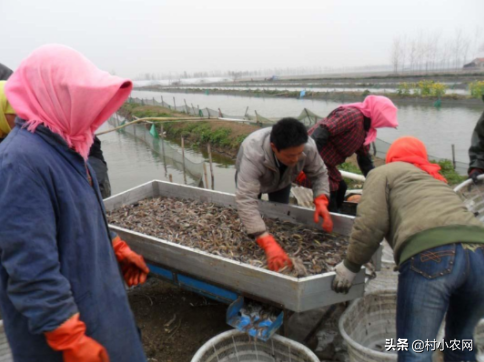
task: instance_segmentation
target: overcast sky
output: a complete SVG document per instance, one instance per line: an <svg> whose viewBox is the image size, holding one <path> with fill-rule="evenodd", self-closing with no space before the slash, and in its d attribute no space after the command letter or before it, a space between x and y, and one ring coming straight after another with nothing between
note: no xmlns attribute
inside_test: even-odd
<svg viewBox="0 0 484 362"><path fill-rule="evenodd" d="M480 34L484 36L484 0L273 0L82 0L78 1L60 0L0 0L0 31L2 38L0 45L0 62L14 69L35 47L52 42L68 45L83 53L101 68L126 77L135 77L141 73L225 70L253 70L278 67L334 67L389 64L393 39L397 36L413 37L440 32L444 38L452 38L456 28L473 37L480 25Z"/></svg>

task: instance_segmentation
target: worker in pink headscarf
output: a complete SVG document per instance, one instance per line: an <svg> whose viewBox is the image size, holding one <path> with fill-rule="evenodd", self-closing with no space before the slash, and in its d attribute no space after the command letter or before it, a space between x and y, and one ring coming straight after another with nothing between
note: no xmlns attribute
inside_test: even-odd
<svg viewBox="0 0 484 362"><path fill-rule="evenodd" d="M396 128L398 124L396 107L388 97L371 95L366 97L363 102L344 105L334 110L325 118L316 123L308 132L315 141L319 152L328 170L331 194L330 198L329 211L338 212L344 200L347 186L337 166L345 162L346 158L356 153L358 165L365 176L374 168L370 153L370 145L376 138L378 128L387 127ZM309 182L302 172L296 181L299 185L310 187Z"/></svg>
<svg viewBox="0 0 484 362"><path fill-rule="evenodd" d="M0 210L0 306L3 323L15 362L141 362L146 361L140 337L128 302L124 282L130 286L145 282L149 270L142 257L131 250L127 244L118 237L111 240L103 203L95 173L87 161L95 131L127 100L132 88L132 82L104 72L75 50L61 45L47 45L36 50L24 60L5 85L5 94L17 115L15 126L0 146Z"/></svg>

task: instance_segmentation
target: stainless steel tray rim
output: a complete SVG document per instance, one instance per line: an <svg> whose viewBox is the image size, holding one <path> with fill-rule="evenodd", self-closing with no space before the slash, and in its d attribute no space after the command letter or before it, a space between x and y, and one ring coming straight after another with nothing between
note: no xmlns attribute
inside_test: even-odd
<svg viewBox="0 0 484 362"><path fill-rule="evenodd" d="M333 271L301 278L289 276L257 267L165 240L116 226L109 226L129 243L133 250L141 254L149 261L178 273L185 274L227 289L242 295L281 305L290 310L300 312L354 299L363 295L365 279L364 270L360 271L354 281L354 285L348 294L337 294L332 289L332 284L335 273ZM113 196L105 200L106 211L112 211L127 205L132 205L144 199L156 197L170 197L211 203L224 207L236 208L235 195L221 192L156 180L153 180ZM261 201L259 204L260 212L267 217L304 225L321 231L321 226L313 223L313 210L306 208ZM355 217L334 214L334 232L344 236L349 236Z"/></svg>

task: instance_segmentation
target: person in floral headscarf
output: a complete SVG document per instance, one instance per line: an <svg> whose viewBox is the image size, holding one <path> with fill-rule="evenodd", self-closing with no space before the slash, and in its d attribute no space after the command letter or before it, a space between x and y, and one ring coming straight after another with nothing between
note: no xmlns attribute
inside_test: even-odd
<svg viewBox="0 0 484 362"><path fill-rule="evenodd" d="M344 163L346 159L356 153L359 167L365 176L374 168L370 153L370 145L376 138L378 128L387 127L396 128L398 124L397 117L397 109L390 99L385 97L372 95L365 98L364 102L348 104L339 107L333 111L325 118L315 124L308 133L315 141L319 152L328 170L329 179L331 192L329 210L333 212L338 212L345 198L347 186L336 166ZM302 172L295 182L301 186L310 187L310 184Z"/></svg>

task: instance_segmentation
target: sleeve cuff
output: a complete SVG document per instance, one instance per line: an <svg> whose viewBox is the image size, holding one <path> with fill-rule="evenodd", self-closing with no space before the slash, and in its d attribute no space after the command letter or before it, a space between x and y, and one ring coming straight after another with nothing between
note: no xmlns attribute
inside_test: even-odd
<svg viewBox="0 0 484 362"><path fill-rule="evenodd" d="M251 237L253 238L256 239L267 231L268 230L262 230L264 231L260 231L248 234L250 238Z"/></svg>
<svg viewBox="0 0 484 362"><path fill-rule="evenodd" d="M344 264L347 269L354 273L358 273L360 271L361 267L362 266L351 262L346 259L344 259Z"/></svg>
<svg viewBox="0 0 484 362"><path fill-rule="evenodd" d="M329 201L330 195L331 194L328 194L323 191L319 191L318 193L314 192L314 188L313 191L313 200L319 197L320 196L325 195L328 199Z"/></svg>

